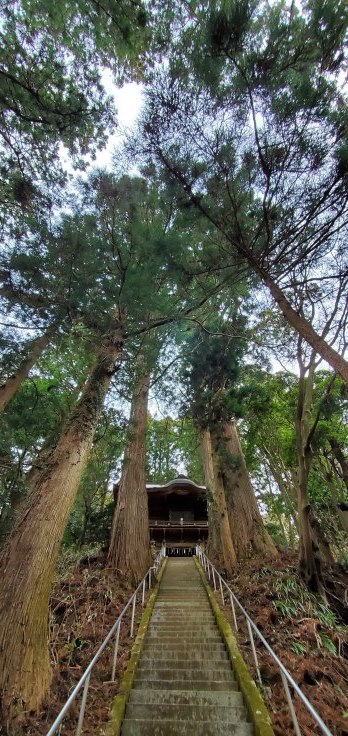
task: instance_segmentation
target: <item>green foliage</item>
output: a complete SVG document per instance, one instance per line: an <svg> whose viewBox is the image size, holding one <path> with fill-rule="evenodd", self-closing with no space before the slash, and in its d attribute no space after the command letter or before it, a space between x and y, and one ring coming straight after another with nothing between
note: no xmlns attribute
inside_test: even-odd
<svg viewBox="0 0 348 736"><path fill-rule="evenodd" d="M230 420L232 416L237 417L241 416L244 393L238 382L241 358L245 350L245 341L243 337L246 321L245 315L235 313L230 316L230 321L224 321L218 317L209 320L204 326L204 330L196 329L186 338L185 351L183 362L183 379L187 386L187 409L199 427L213 426ZM239 337L232 337L233 333L237 333Z"/></svg>
<svg viewBox="0 0 348 736"><path fill-rule="evenodd" d="M292 651L296 654L301 657L305 655L307 653L307 649L306 645L301 642L294 642L291 646Z"/></svg>
<svg viewBox="0 0 348 736"><path fill-rule="evenodd" d="M275 588L279 596L273 603L276 609L285 617L297 617L303 615L308 615L318 620L323 627L330 628L337 628L338 624L336 616L326 604L322 603L297 579L293 575L288 577L279 571L279 576L276 581Z"/></svg>
<svg viewBox="0 0 348 736"><path fill-rule="evenodd" d="M2 146L2 179L7 203L11 196L21 207L27 207L37 194L36 183L43 177L49 183L54 175L53 164L59 172L58 143L62 144L77 158L102 147L115 124L115 110L102 85L102 68L108 67L119 81L139 75L151 34L145 9L141 2L108 0L100 6L85 0L62 0L54 8L49 0L23 0L3 6L1 16L1 50L0 111L3 131Z"/></svg>
<svg viewBox="0 0 348 736"><path fill-rule="evenodd" d="M147 476L149 481L163 483L175 478L178 474L178 467L183 464L186 469L186 475L197 483L204 483L199 439L192 422L188 419L174 419L169 416L159 420L151 418L149 420L147 436Z"/></svg>

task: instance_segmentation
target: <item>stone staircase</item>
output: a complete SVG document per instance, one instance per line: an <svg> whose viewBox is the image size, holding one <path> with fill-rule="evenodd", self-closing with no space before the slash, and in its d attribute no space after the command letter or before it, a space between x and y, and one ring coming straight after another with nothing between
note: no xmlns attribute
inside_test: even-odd
<svg viewBox="0 0 348 736"><path fill-rule="evenodd" d="M192 558L170 558L164 573L139 662L134 683L127 706L121 732L122 736L254 736L253 726L248 722L246 710L228 657L199 574Z"/></svg>

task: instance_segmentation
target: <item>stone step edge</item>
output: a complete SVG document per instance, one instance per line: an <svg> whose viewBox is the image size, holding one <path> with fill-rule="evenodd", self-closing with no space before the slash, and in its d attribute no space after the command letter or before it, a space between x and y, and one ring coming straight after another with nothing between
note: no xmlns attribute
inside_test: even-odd
<svg viewBox="0 0 348 736"><path fill-rule="evenodd" d="M138 662L143 649L145 639L154 607L156 602L160 587L160 583L168 563L168 558L164 558L164 560L158 575L156 584L150 596L147 604L141 618L134 644L132 648L128 664L121 681L118 693L113 700L110 712L109 720L103 732L103 736L120 736L121 732L122 724L125 714L127 702L134 683Z"/></svg>
<svg viewBox="0 0 348 736"><path fill-rule="evenodd" d="M193 559L194 563L201 577L219 630L224 641L232 663L233 670L244 699L249 718L253 725L257 736L275 736L271 722L270 714L264 702L262 695L257 686L250 673L246 663L239 649L236 638L228 621L218 604L213 591L206 579L203 569L195 556Z"/></svg>
<svg viewBox="0 0 348 736"><path fill-rule="evenodd" d="M176 720L185 721L198 720L210 722L218 719L220 714L223 716L231 716L228 718L222 718L222 722L233 721L237 723L248 722L246 718L247 714L245 705L237 703L232 705L218 705L217 708L215 704L177 703L139 703L128 701L125 718L128 719L135 719L139 718L147 720L152 720L157 723L163 720ZM141 713L145 708L148 712L145 714ZM179 711L179 718L175 718Z"/></svg>
<svg viewBox="0 0 348 736"><path fill-rule="evenodd" d="M173 690L184 689L188 692L197 691L205 691L208 684L209 684L212 692L222 692L226 693L233 692L240 692L238 684L236 680L212 680L209 682L201 680L191 680L184 683L182 680L159 680L157 679L151 680L147 679L135 679L133 690L138 690L150 689L157 693L162 691L169 692ZM184 688L185 683L188 687Z"/></svg>
<svg viewBox="0 0 348 736"><path fill-rule="evenodd" d="M245 707L242 694L239 690L221 691L203 690L191 691L179 689L175 690L162 690L133 688L129 698L128 703L143 703L154 704L158 702L158 704L166 703L180 705L182 701L191 700L190 704L194 704L198 705L206 698L208 702L204 704L220 706L219 700L224 700L224 698L231 699L231 705L242 705Z"/></svg>

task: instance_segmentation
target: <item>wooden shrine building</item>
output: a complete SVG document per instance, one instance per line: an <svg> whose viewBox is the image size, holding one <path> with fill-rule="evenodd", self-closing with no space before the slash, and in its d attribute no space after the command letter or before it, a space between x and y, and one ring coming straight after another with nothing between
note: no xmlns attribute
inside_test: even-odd
<svg viewBox="0 0 348 736"><path fill-rule="evenodd" d="M206 487L197 484L183 475L179 476L165 484L146 483L148 500L150 531L151 540L157 545L166 544L168 554L180 554L180 549L184 548L188 551L194 548L196 544L205 540L208 535L208 521L206 491Z"/></svg>

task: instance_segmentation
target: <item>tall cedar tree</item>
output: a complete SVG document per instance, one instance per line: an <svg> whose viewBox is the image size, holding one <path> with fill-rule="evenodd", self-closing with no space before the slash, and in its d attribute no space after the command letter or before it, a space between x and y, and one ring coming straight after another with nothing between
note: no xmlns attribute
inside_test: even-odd
<svg viewBox="0 0 348 736"><path fill-rule="evenodd" d="M150 540L148 506L146 486L146 437L148 413L148 402L150 382L150 365L144 346L139 353L135 368L134 385L128 434L121 477L118 488L117 497L117 502L112 525L111 537L107 560L107 566L114 569L123 576L127 576L134 582L141 580L149 566L151 558L150 553Z"/></svg>

